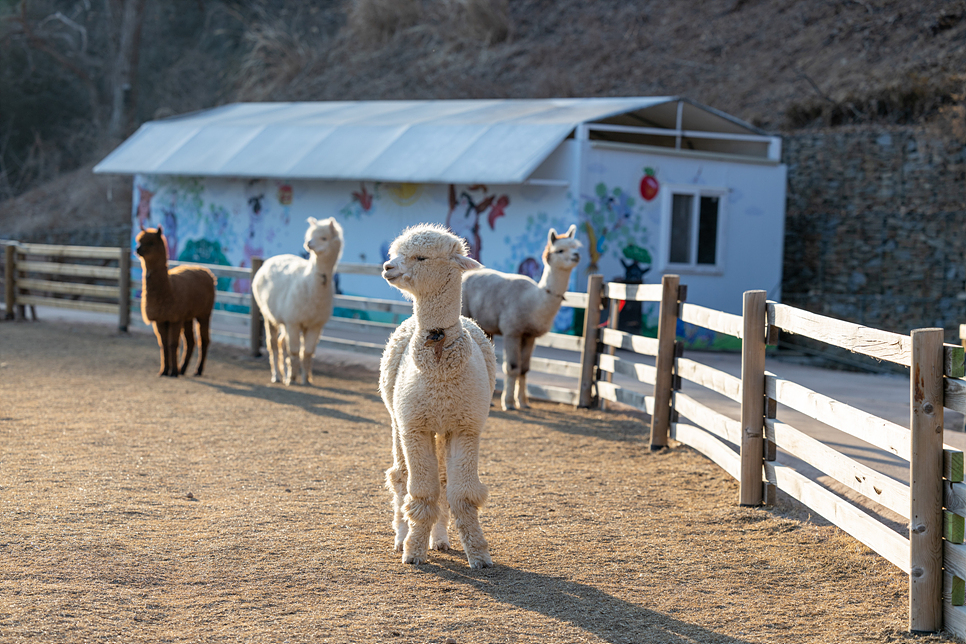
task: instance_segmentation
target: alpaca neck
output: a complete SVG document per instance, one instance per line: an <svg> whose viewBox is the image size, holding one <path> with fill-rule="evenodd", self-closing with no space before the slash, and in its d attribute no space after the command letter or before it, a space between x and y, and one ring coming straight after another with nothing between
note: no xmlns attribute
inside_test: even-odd
<svg viewBox="0 0 966 644"><path fill-rule="evenodd" d="M544 270L538 285L548 298L559 303L562 299L568 288L570 275L570 269L556 269L545 263Z"/></svg>
<svg viewBox="0 0 966 644"><path fill-rule="evenodd" d="M153 261L150 265L142 260L142 280L144 285L144 289L149 293L151 297L165 297L169 295L172 289L167 267L167 261Z"/></svg>
<svg viewBox="0 0 966 644"><path fill-rule="evenodd" d="M417 296L413 302L414 315L419 330L425 331L450 329L460 323L461 301L461 283L459 279L448 284L443 290L428 296Z"/></svg>

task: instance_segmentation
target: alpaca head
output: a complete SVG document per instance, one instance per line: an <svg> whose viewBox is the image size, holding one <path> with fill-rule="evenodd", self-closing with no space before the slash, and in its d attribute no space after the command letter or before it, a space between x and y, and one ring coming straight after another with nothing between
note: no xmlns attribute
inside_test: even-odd
<svg viewBox="0 0 966 644"><path fill-rule="evenodd" d="M332 258L337 262L341 255L343 247L343 235L341 227L333 217L319 221L313 217L309 217L307 221L309 225L305 235L304 248L319 257Z"/></svg>
<svg viewBox="0 0 966 644"><path fill-rule="evenodd" d="M580 260L579 250L583 245L575 238L576 226L572 224L565 235L558 236L555 229L551 228L548 235L548 242L543 255L544 263L555 269L572 270Z"/></svg>
<svg viewBox="0 0 966 644"><path fill-rule="evenodd" d="M163 233L162 227L160 225L155 229L142 229L136 237L136 252L139 256L145 265L153 263L166 263L168 254L167 243Z"/></svg>
<svg viewBox="0 0 966 644"><path fill-rule="evenodd" d="M389 251L390 259L384 265L382 275L392 286L400 290L409 298L444 292L448 285L454 284L461 288L461 276L464 271L481 268L481 264L468 256L469 249L466 242L438 224L421 224L406 229L391 245Z"/></svg>

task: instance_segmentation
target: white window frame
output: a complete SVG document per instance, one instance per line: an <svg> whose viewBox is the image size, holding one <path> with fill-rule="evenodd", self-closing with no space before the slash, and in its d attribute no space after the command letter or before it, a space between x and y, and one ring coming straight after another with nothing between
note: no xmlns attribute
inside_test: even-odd
<svg viewBox="0 0 966 644"><path fill-rule="evenodd" d="M685 274L722 274L724 270L725 246L725 231L727 227L727 197L729 189L721 187L686 185L666 185L660 186L664 196L662 203L661 222L661 270ZM689 195L693 197L693 204L691 226L692 235L690 256L693 260L688 263L672 263L670 259L672 224L673 195ZM717 223L715 264L697 264L697 252L699 225L700 197L719 197L719 207Z"/></svg>

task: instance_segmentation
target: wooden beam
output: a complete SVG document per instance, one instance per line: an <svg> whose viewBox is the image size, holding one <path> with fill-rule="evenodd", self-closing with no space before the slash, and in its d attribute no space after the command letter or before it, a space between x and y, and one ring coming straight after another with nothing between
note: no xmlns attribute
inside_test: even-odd
<svg viewBox="0 0 966 644"><path fill-rule="evenodd" d="M599 358L599 369L606 374L606 381L611 382L611 376L615 373L621 374L635 379L643 383L653 385L656 381L656 368L650 365L623 360L618 357L606 354L602 354Z"/></svg>
<svg viewBox="0 0 966 644"><path fill-rule="evenodd" d="M383 268L381 264L352 263L348 262L339 262L335 269L335 273L377 276L381 276Z"/></svg>
<svg viewBox="0 0 966 644"><path fill-rule="evenodd" d="M51 257L65 257L91 259L102 259L113 260L118 258L117 249L112 247L74 246L25 243L18 245L18 252L23 255L37 255Z"/></svg>
<svg viewBox="0 0 966 644"><path fill-rule="evenodd" d="M657 356L660 348L659 340L631 334L608 328L602 330L601 336L603 344L631 351L642 355Z"/></svg>
<svg viewBox="0 0 966 644"><path fill-rule="evenodd" d="M765 462L765 469L768 476L774 476L780 490L799 501L855 538L866 545L905 572L909 573L909 540L889 528L870 515L789 467L773 463Z"/></svg>
<svg viewBox="0 0 966 644"><path fill-rule="evenodd" d="M17 289L30 291L34 296L43 293L52 293L102 298L107 299L118 299L119 293L119 288L115 286L108 286L70 282L61 282L29 278L21 278L17 280Z"/></svg>
<svg viewBox="0 0 966 644"><path fill-rule="evenodd" d="M677 374L682 378L712 390L727 397L736 402L741 403L741 379L714 368L689 359L679 358L677 362Z"/></svg>
<svg viewBox="0 0 966 644"><path fill-rule="evenodd" d="M857 492L907 519L910 511L910 491L908 486L859 463L790 425L770 419L765 422L774 432L776 445Z"/></svg>
<svg viewBox="0 0 966 644"><path fill-rule="evenodd" d="M582 337L573 336L555 333L548 333L535 339L535 345L539 346L578 352L582 352L584 341Z"/></svg>
<svg viewBox="0 0 966 644"><path fill-rule="evenodd" d="M663 275L662 280L662 293L658 323L658 347L656 365L656 382L654 388L655 410L651 420L650 449L657 450L667 446L671 417L671 396L674 382L673 375L676 347L676 336L679 305L678 297L680 280L678 275Z"/></svg>
<svg viewBox="0 0 966 644"><path fill-rule="evenodd" d="M966 639L966 607L953 605L953 604L944 602L943 607L944 628L960 639Z"/></svg>
<svg viewBox="0 0 966 644"><path fill-rule="evenodd" d="M584 293L571 292L567 291L564 296L561 306L576 308L586 308L588 301L588 294Z"/></svg>
<svg viewBox="0 0 966 644"><path fill-rule="evenodd" d="M765 389L766 395L791 408L819 421L889 452L905 460L910 459L910 431L904 427L855 408L793 382L767 374L765 381Z"/></svg>
<svg viewBox="0 0 966 644"><path fill-rule="evenodd" d="M598 390L598 396L610 401L617 402L628 405L653 416L655 407L654 397L645 395L604 381L597 382Z"/></svg>
<svg viewBox="0 0 966 644"><path fill-rule="evenodd" d="M629 301L641 301L660 302L662 297L663 290L662 285L656 284L640 284L638 285L609 282L604 286L603 297L610 299Z"/></svg>
<svg viewBox="0 0 966 644"><path fill-rule="evenodd" d="M737 446L741 445L742 427L740 422L732 419L702 404L681 392L674 392L673 409L682 417L686 418L694 424Z"/></svg>
<svg viewBox="0 0 966 644"><path fill-rule="evenodd" d="M596 378L595 369L597 363L598 347L598 327L600 322L601 294L603 277L597 273L588 277L588 301L584 319L583 342L580 361L581 365L581 372L578 382L579 397L578 406L582 408L590 407L592 403Z"/></svg>
<svg viewBox="0 0 966 644"><path fill-rule="evenodd" d="M910 585L909 630L915 632L936 632L942 628L942 570L943 566L942 519L943 490L942 483L943 387L943 329L918 329L911 332L910 418L911 438L910 478L911 498L910 521Z"/></svg>
<svg viewBox="0 0 966 644"><path fill-rule="evenodd" d="M62 275L91 278L112 279L116 281L119 277L120 271L118 267L104 267L73 264L65 264L52 262L30 261L23 261L17 260L16 265L16 271L56 275Z"/></svg>
<svg viewBox="0 0 966 644"><path fill-rule="evenodd" d="M580 363L536 357L532 357L530 364L531 370L549 374L562 376L570 378L579 379L582 372Z"/></svg>
<svg viewBox="0 0 966 644"><path fill-rule="evenodd" d="M964 540L964 517L948 510L943 510L943 539L951 543L962 544Z"/></svg>
<svg viewBox="0 0 966 644"><path fill-rule="evenodd" d="M117 304L98 303L57 298L51 298L20 294L17 298L17 305L24 305L47 306L102 313L116 314L118 310Z"/></svg>
<svg viewBox="0 0 966 644"><path fill-rule="evenodd" d="M739 503L744 506L756 506L762 504L762 466L764 455L763 445L764 423L766 325L765 320L766 292L761 290L744 292L743 311L741 389L742 393L741 410L742 437L741 444L741 470Z"/></svg>
<svg viewBox="0 0 966 644"><path fill-rule="evenodd" d="M743 337L743 326L742 317L693 304L684 304L681 308L681 319L686 322L721 333L739 338Z"/></svg>
<svg viewBox="0 0 966 644"><path fill-rule="evenodd" d="M944 572L944 576L943 601L953 606L963 606L966 601L966 580L956 576L948 572Z"/></svg>
<svg viewBox="0 0 966 644"><path fill-rule="evenodd" d="M602 377L606 382L611 383L616 369L618 366L614 357L616 349L612 346L604 345L603 351L598 360L598 378L601 379L601 371L603 372ZM617 330L619 321L620 301L616 299L606 300L608 309L608 316L607 329ZM606 410L608 401L604 397L599 397L599 405L601 410ZM605 292L609 284L604 284ZM606 365L611 367L609 369L604 366Z"/></svg>
<svg viewBox="0 0 966 644"><path fill-rule="evenodd" d="M335 295L333 299L335 306L340 307L358 310L374 311L385 312L404 315L411 315L413 312L412 302L408 302L355 296Z"/></svg>
<svg viewBox="0 0 966 644"><path fill-rule="evenodd" d="M740 479L740 459L738 454L711 434L695 426L683 423L672 423L671 437L675 440L689 446L698 451L714 462L734 478Z"/></svg>

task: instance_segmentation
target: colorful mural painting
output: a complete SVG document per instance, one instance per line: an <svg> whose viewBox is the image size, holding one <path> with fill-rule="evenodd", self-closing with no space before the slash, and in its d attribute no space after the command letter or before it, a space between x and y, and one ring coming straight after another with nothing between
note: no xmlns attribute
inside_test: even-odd
<svg viewBox="0 0 966 644"><path fill-rule="evenodd" d="M605 280L629 283L660 282L662 208L666 209L668 196L685 185L729 185L719 166L705 167L702 163L665 159L659 164L644 161L645 155L617 158L596 150L589 155L582 191L572 192L567 185L422 184L360 181L259 180L136 175L132 218L136 229L163 224L173 259L249 267L253 258L288 253L306 256L302 243L307 217L336 216L345 230L344 262L380 263L388 259L389 244L405 227L426 221L443 223L467 240L472 256L490 268L540 278L543 267L541 256L551 227L562 232L575 223L584 249L581 267L572 273L570 290L584 291L588 274L601 273ZM657 305L627 302L621 306L619 327L629 332L656 336ZM349 274L336 275L338 293L398 300L398 294L377 278ZM732 340L682 323L677 335L692 348L734 349ZM554 332L575 333L582 331L582 313L563 307L554 323ZM728 193L729 208L757 208L745 198L751 191L736 189ZM341 310L335 314L397 323L386 314ZM219 280L219 289L248 293L248 280ZM701 284L700 276L682 276L690 284Z"/></svg>

